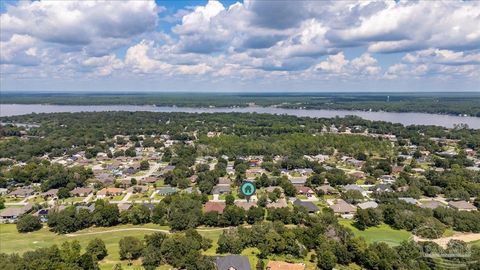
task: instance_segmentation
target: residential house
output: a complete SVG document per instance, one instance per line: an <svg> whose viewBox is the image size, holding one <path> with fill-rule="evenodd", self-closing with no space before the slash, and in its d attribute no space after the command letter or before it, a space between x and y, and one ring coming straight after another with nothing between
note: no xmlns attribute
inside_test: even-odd
<svg viewBox="0 0 480 270"><path fill-rule="evenodd" d="M395 174L402 172L404 169L404 167L402 166L393 166L392 169L392 173Z"/></svg>
<svg viewBox="0 0 480 270"><path fill-rule="evenodd" d="M231 187L226 185L218 185L214 187L212 191L212 194L216 194L220 195L230 193L231 191Z"/></svg>
<svg viewBox="0 0 480 270"><path fill-rule="evenodd" d="M96 180L103 184L104 186L108 186L113 184L115 179L114 178L113 176L107 173L101 173L96 176Z"/></svg>
<svg viewBox="0 0 480 270"><path fill-rule="evenodd" d="M398 199L405 202L410 204L417 205L418 203L419 202L415 199L410 197L399 197Z"/></svg>
<svg viewBox="0 0 480 270"><path fill-rule="evenodd" d="M305 264L303 263L289 263L281 261L269 261L266 267L267 270L305 270Z"/></svg>
<svg viewBox="0 0 480 270"><path fill-rule="evenodd" d="M450 201L448 204L448 206L456 210L461 211L474 211L478 209L473 205L471 203L464 201Z"/></svg>
<svg viewBox="0 0 480 270"><path fill-rule="evenodd" d="M268 186L270 187L266 187L265 190L265 191L269 193L274 192L275 188L276 189L280 190L283 195L283 193L284 191L282 187L278 186Z"/></svg>
<svg viewBox="0 0 480 270"><path fill-rule="evenodd" d="M297 199L292 203L296 206L298 206L305 207L309 213L315 213L319 211L319 208L313 203L309 201L302 201Z"/></svg>
<svg viewBox="0 0 480 270"><path fill-rule="evenodd" d="M32 204L28 204L22 207L9 207L3 210L0 214L0 223L13 223L17 221L19 217L27 213L32 209Z"/></svg>
<svg viewBox="0 0 480 270"><path fill-rule="evenodd" d="M305 177L293 177L288 180L295 186L305 186L306 182L307 182L307 178Z"/></svg>
<svg viewBox="0 0 480 270"><path fill-rule="evenodd" d="M95 209L95 204L93 203L89 205L88 206L82 205L80 205L76 206L76 210L77 212L81 210L81 209L85 209L89 211L90 213L94 213L93 212Z"/></svg>
<svg viewBox="0 0 480 270"><path fill-rule="evenodd" d="M156 190L157 194L159 194L161 196L165 196L175 194L177 191L177 189L173 187L163 187L161 188L160 188Z"/></svg>
<svg viewBox="0 0 480 270"><path fill-rule="evenodd" d="M315 195L315 193L310 187L300 186L295 186L295 188L297 192L297 194L302 195L306 195L307 197L311 197Z"/></svg>
<svg viewBox="0 0 480 270"><path fill-rule="evenodd" d="M41 209L31 215L38 217L40 220L40 221L44 223L48 221L48 217L49 209Z"/></svg>
<svg viewBox="0 0 480 270"><path fill-rule="evenodd" d="M224 177L220 177L219 180L218 185L223 186L228 185L226 186L230 186L232 183L232 181L228 178Z"/></svg>
<svg viewBox="0 0 480 270"><path fill-rule="evenodd" d="M344 218L353 218L354 215L356 211L356 209L353 205L349 204L343 200L342 199L338 199L335 203L329 206L334 212L334 213L339 215L343 217Z"/></svg>
<svg viewBox="0 0 480 270"><path fill-rule="evenodd" d="M378 207L378 203L377 203L374 201L369 201L365 202L357 204L357 207L364 210L367 209L372 208L374 209Z"/></svg>
<svg viewBox="0 0 480 270"><path fill-rule="evenodd" d="M35 190L31 188L27 187L25 188L19 188L9 193L7 196L11 197L20 198L24 198L33 195L35 192Z"/></svg>
<svg viewBox="0 0 480 270"><path fill-rule="evenodd" d="M51 189L47 191L40 194L42 197L47 198L57 198L58 189Z"/></svg>
<svg viewBox="0 0 480 270"><path fill-rule="evenodd" d="M356 179L364 179L366 176L364 172L362 171L355 171L353 172L348 174L351 176Z"/></svg>
<svg viewBox="0 0 480 270"><path fill-rule="evenodd" d="M257 206L257 204L255 202L251 201L241 201L237 200L233 203L237 206L244 209L244 210L248 210L252 207Z"/></svg>
<svg viewBox="0 0 480 270"><path fill-rule="evenodd" d="M0 188L0 195L2 195L2 196L7 194L8 193L8 189L6 188Z"/></svg>
<svg viewBox="0 0 480 270"><path fill-rule="evenodd" d="M223 202L215 202L209 201L205 203L204 207L204 211L205 213L210 212L217 212L220 214L222 214L226 206L227 205Z"/></svg>
<svg viewBox="0 0 480 270"><path fill-rule="evenodd" d="M392 192L394 191L391 186L392 185L386 184L378 184L378 185L371 187L370 190L374 192L380 193L384 193Z"/></svg>
<svg viewBox="0 0 480 270"><path fill-rule="evenodd" d="M91 188L77 187L70 191L70 193L72 196L81 197L86 197L93 192L93 189Z"/></svg>
<svg viewBox="0 0 480 270"><path fill-rule="evenodd" d="M378 178L382 183L391 184L392 184L396 181L395 177L394 177L390 175L383 175Z"/></svg>
<svg viewBox="0 0 480 270"><path fill-rule="evenodd" d="M105 198L111 196L117 196L121 195L124 191L124 189L118 188L103 188L102 190L98 191L96 195L98 199L99 198Z"/></svg>
<svg viewBox="0 0 480 270"><path fill-rule="evenodd" d="M251 266L249 260L247 256L235 255L228 255L221 257L217 257L215 261L216 270L251 270Z"/></svg>
<svg viewBox="0 0 480 270"><path fill-rule="evenodd" d="M285 198L281 198L283 199L279 199L275 202L271 202L267 203L267 208L284 208L288 206L287 202Z"/></svg>
<svg viewBox="0 0 480 270"><path fill-rule="evenodd" d="M343 186L343 189L346 191L354 190L358 191L364 196L368 195L367 194L367 191L361 187L357 185L353 184L351 184Z"/></svg>
<svg viewBox="0 0 480 270"><path fill-rule="evenodd" d="M309 168L301 168L299 169L295 169L294 172L296 172L300 174L300 175L305 177L307 176L311 176L309 175L313 174L313 169Z"/></svg>
<svg viewBox="0 0 480 270"><path fill-rule="evenodd" d="M425 170L421 168L412 168L411 170L412 172L420 174L425 173Z"/></svg>
<svg viewBox="0 0 480 270"><path fill-rule="evenodd" d="M438 201L434 200L429 200L427 201L422 201L420 206L421 208L432 209L432 210L437 208L440 207L444 207L446 206L442 203Z"/></svg>
<svg viewBox="0 0 480 270"><path fill-rule="evenodd" d="M138 183L141 184L153 184L157 182L158 180L158 178L153 176L148 176L150 177L146 177L138 180Z"/></svg>
<svg viewBox="0 0 480 270"><path fill-rule="evenodd" d="M330 195L334 194L338 194L340 192L334 188L327 184L325 185L323 185L317 188L318 190L322 190L323 192L323 194L330 194Z"/></svg>

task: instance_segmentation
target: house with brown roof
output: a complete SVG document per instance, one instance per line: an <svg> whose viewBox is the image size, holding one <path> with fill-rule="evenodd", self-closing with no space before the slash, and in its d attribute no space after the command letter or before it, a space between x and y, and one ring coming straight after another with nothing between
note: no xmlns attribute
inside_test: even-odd
<svg viewBox="0 0 480 270"><path fill-rule="evenodd" d="M153 176L148 176L150 177L146 177L142 179L139 179L138 182L140 184L152 184L157 182L158 180L158 178Z"/></svg>
<svg viewBox="0 0 480 270"><path fill-rule="evenodd" d="M356 209L353 205L349 204L343 200L342 199L338 199L336 203L329 206L334 211L334 213L339 215L345 218L352 218L356 211Z"/></svg>
<svg viewBox="0 0 480 270"><path fill-rule="evenodd" d="M266 267L267 270L305 270L305 264L303 263L289 263L281 261L269 261L269 262Z"/></svg>
<svg viewBox="0 0 480 270"><path fill-rule="evenodd" d="M284 208L288 206L287 202L285 198L281 198L283 199L280 199L275 202L271 202L267 203L267 208Z"/></svg>
<svg viewBox="0 0 480 270"><path fill-rule="evenodd" d="M420 206L421 208L432 209L432 210L437 208L440 207L445 207L447 206L438 201L434 200L430 200L426 201L422 201Z"/></svg>
<svg viewBox="0 0 480 270"><path fill-rule="evenodd" d="M116 196L121 195L124 191L123 189L119 188L105 188L97 192L96 196L98 197L96 198L104 198L110 196Z"/></svg>
<svg viewBox="0 0 480 270"><path fill-rule="evenodd" d="M316 194L315 193L310 187L302 186L295 186L295 188L297 192L297 194L302 195L306 195L307 197L311 197Z"/></svg>
<svg viewBox="0 0 480 270"><path fill-rule="evenodd" d="M92 194L93 190L92 188L84 187L77 187L70 191L70 193L72 196L81 197L87 197L91 192Z"/></svg>
<svg viewBox="0 0 480 270"><path fill-rule="evenodd" d="M220 214L222 214L226 206L227 205L223 202L215 202L209 201L205 203L204 207L204 211L205 213L210 212L217 212Z"/></svg>
<svg viewBox="0 0 480 270"><path fill-rule="evenodd" d="M362 171L356 171L349 173L349 175L357 179L361 179L365 178L365 173Z"/></svg>
<svg viewBox="0 0 480 270"><path fill-rule="evenodd" d="M234 204L239 207L245 209L243 210L248 210L252 207L257 206L255 202L249 201L251 202L245 201L235 201Z"/></svg>
<svg viewBox="0 0 480 270"><path fill-rule="evenodd" d="M448 206L459 211L474 211L478 209L475 206L468 202L464 201L450 201L448 204Z"/></svg>
<svg viewBox="0 0 480 270"><path fill-rule="evenodd" d="M317 187L317 190L322 190L324 194L331 194L329 195L335 194L339 194L339 191L336 189L327 184L323 185L319 187Z"/></svg>
<svg viewBox="0 0 480 270"><path fill-rule="evenodd" d="M40 194L43 197L49 198L53 198L57 197L58 189L51 189L47 191Z"/></svg>

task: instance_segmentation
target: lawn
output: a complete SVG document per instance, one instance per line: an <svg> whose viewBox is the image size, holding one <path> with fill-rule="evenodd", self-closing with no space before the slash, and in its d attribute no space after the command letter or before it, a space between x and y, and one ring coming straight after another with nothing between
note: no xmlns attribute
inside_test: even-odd
<svg viewBox="0 0 480 270"><path fill-rule="evenodd" d="M17 203L23 201L25 198L8 197L7 197L3 197L5 201L5 203Z"/></svg>
<svg viewBox="0 0 480 270"><path fill-rule="evenodd" d="M38 231L25 234L18 233L14 224L0 224L0 253L22 253L26 251L44 247L48 247L54 244L60 245L65 241L78 240L84 249L91 239L96 238L102 239L105 243L108 250L109 254L100 264L101 269L112 269L115 264L119 262L118 245L119 240L125 236L132 236L142 238L147 234L155 232L141 229L153 229L168 230L168 227L153 224L139 225L122 225L106 228L91 228L76 232L74 236L58 235L49 231L46 227ZM141 261L135 261L131 267L127 267L127 262L122 262L123 269L143 269L140 265ZM132 229L136 228L139 230L117 231L111 230L126 229ZM162 266L158 269L169 269L169 267ZM215 242L221 232L219 230L216 237ZM210 237L215 238L212 234Z"/></svg>
<svg viewBox="0 0 480 270"><path fill-rule="evenodd" d="M130 202L137 201L149 201L150 197L151 196L148 193L144 194L133 194L129 199Z"/></svg>
<svg viewBox="0 0 480 270"><path fill-rule="evenodd" d="M40 196L35 196L37 197L34 197L28 200L28 202L33 203L33 204L37 203L41 204L47 202L44 198Z"/></svg>
<svg viewBox="0 0 480 270"><path fill-rule="evenodd" d="M363 237L368 243L379 242L384 242L391 246L395 246L400 244L403 241L408 240L412 236L411 233L405 230L396 230L385 224L376 227L372 227L362 231L359 230L352 225L353 221L351 220L339 219L339 223L344 226L351 229L355 235L359 237Z"/></svg>
<svg viewBox="0 0 480 270"><path fill-rule="evenodd" d="M475 241L469 242L467 244L471 247L472 246L476 246L480 247L480 240Z"/></svg>
<svg viewBox="0 0 480 270"><path fill-rule="evenodd" d="M70 198L61 199L58 201L62 204L69 204L78 202L82 202L86 197L68 197Z"/></svg>

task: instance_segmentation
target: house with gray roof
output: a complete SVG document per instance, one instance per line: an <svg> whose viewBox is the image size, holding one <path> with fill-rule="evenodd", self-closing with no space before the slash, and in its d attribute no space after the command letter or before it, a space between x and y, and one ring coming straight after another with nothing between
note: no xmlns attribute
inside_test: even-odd
<svg viewBox="0 0 480 270"><path fill-rule="evenodd" d="M17 221L19 217L27 213L32 209L32 204L28 204L22 207L9 207L3 210L0 214L0 223L13 223Z"/></svg>
<svg viewBox="0 0 480 270"><path fill-rule="evenodd" d="M415 199L410 197L399 197L398 199L405 202L410 204L417 205L418 203L419 202Z"/></svg>
<svg viewBox="0 0 480 270"><path fill-rule="evenodd" d="M313 203L309 201L303 201L298 199L293 202L293 204L296 206L298 206L306 208L309 213L315 213L319 211L319 208Z"/></svg>
<svg viewBox="0 0 480 270"><path fill-rule="evenodd" d="M9 193L7 196L12 197L20 197L22 198L27 197L34 194L35 192L35 190L31 188L27 187L28 188L19 188Z"/></svg>
<svg viewBox="0 0 480 270"><path fill-rule="evenodd" d="M374 201L369 201L365 202L357 204L357 207L361 209L367 209L372 208L374 209L378 207L378 203L377 203Z"/></svg>
<svg viewBox="0 0 480 270"><path fill-rule="evenodd" d="M227 255L229 256L217 257L215 261L216 270L251 270L251 266L247 256L235 255Z"/></svg>
<svg viewBox="0 0 480 270"><path fill-rule="evenodd" d="M177 192L177 189L173 187L163 187L156 190L157 194L159 194L161 196L165 196L173 194Z"/></svg>
<svg viewBox="0 0 480 270"><path fill-rule="evenodd" d="M231 192L231 187L228 185L218 185L214 187L212 191L212 194L220 194L218 195L226 194Z"/></svg>
<svg viewBox="0 0 480 270"><path fill-rule="evenodd" d="M367 195L367 191L361 187L357 185L353 184L351 184L343 186L343 188L345 191L354 190L358 191L364 196L365 196Z"/></svg>
<svg viewBox="0 0 480 270"><path fill-rule="evenodd" d="M293 177L288 180L295 186L304 186L306 184L307 180L307 178L305 177Z"/></svg>

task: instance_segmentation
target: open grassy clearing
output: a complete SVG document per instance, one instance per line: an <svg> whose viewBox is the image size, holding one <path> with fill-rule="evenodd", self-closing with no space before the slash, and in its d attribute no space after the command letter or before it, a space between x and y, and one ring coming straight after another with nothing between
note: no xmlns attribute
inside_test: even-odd
<svg viewBox="0 0 480 270"><path fill-rule="evenodd" d="M476 246L480 247L480 240L476 240L478 241L473 241L468 243L469 246Z"/></svg>
<svg viewBox="0 0 480 270"><path fill-rule="evenodd" d="M385 224L376 227L372 227L367 229L363 231L359 230L352 225L354 221L350 220L340 219L339 223L344 226L351 229L356 236L362 237L369 243L380 242L384 242L391 246L399 245L403 241L408 240L412 235L411 233L405 230L396 230Z"/></svg>
<svg viewBox="0 0 480 270"><path fill-rule="evenodd" d="M103 240L108 250L109 255L105 259L100 262L100 269L112 269L115 264L121 262L123 269L135 270L142 269L140 260L134 261L132 266L127 266L127 261L120 261L118 252L119 252L118 242L122 237L131 236L141 239L146 235L153 233L157 230L169 230L168 226L160 226L155 224L135 225L120 225L112 227L100 228L90 228L66 235L59 235L49 231L47 226L38 231L25 234L21 234L17 232L15 224L0 224L0 253L23 253L27 251L50 246L54 244L60 245L66 241L78 240L84 249L90 240L95 238L99 238ZM211 231L203 231L208 229L199 229L199 233L205 237L213 240L214 247L207 251L208 255L214 255L218 238L222 231L221 229L214 229ZM157 269L165 270L171 268L167 266L162 266Z"/></svg>

